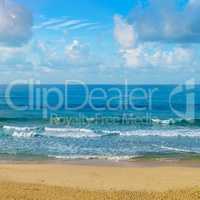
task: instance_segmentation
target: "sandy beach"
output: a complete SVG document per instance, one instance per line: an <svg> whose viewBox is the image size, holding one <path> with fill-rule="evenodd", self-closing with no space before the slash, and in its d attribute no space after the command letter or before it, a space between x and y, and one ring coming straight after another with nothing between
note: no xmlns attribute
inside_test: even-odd
<svg viewBox="0 0 200 200"><path fill-rule="evenodd" d="M153 164L150 166L141 165L141 163L131 166L121 165L109 165L63 164L23 164L20 163L16 164L0 164L0 195L2 200L8 200L12 199L23 200L31 199L35 200L72 199L120 199L171 199L190 200L200 199L200 169L198 165L190 164L169 164L163 165Z"/></svg>

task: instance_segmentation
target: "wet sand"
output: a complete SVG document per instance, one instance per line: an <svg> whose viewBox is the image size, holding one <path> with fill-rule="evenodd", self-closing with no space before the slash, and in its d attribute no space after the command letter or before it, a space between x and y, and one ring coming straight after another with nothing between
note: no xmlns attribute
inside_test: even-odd
<svg viewBox="0 0 200 200"><path fill-rule="evenodd" d="M21 200L38 199L44 200L63 199L80 199L78 200L99 199L146 199L150 200L157 199L181 199L193 200L200 199L200 170L199 165L180 163L172 164L163 165L155 164L150 166L140 163L129 166L116 164L106 166L105 164L103 165L92 164L88 165L84 164L76 164L72 163L68 164L51 164L30 164L0 164L0 197L4 200L17 199Z"/></svg>

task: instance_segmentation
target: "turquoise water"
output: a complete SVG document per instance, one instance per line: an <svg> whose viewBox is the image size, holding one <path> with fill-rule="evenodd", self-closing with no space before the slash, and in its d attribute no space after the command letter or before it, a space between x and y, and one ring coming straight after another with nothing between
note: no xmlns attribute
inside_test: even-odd
<svg viewBox="0 0 200 200"><path fill-rule="evenodd" d="M151 154L182 153L200 153L200 127L199 108L200 86L196 85L191 89L184 85L170 100L170 95L180 86L172 85L164 85L166 86L154 85L149 86L141 85L134 86L114 85L88 85L84 87L81 85L71 85L67 88L63 85L37 85L32 88L26 85L15 86L8 93L8 86L2 85L0 88L0 155L31 157L38 156L49 158L70 159L88 159L92 158L107 159L128 159L133 157Z"/></svg>

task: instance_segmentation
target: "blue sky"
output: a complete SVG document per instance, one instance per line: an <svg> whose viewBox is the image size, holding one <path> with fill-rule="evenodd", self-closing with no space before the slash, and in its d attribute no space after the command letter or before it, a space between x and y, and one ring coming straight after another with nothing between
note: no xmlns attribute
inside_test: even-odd
<svg viewBox="0 0 200 200"><path fill-rule="evenodd" d="M199 0L170 0L166 1L160 0L60 0L56 1L52 0L0 0L0 67L1 83L7 83L17 79L33 79L41 81L43 83L64 83L65 80L78 80L90 83L124 83L125 80L129 83L181 83L193 78L199 80L200 48L200 4Z"/></svg>

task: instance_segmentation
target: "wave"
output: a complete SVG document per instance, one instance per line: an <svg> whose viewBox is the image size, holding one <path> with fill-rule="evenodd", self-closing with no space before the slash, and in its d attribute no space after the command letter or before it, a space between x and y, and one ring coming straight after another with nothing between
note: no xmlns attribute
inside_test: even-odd
<svg viewBox="0 0 200 200"><path fill-rule="evenodd" d="M29 138L38 136L49 137L68 138L88 138L101 137L93 131L89 129L69 128L59 128L41 127L26 127L12 126L8 126L6 125L2 127L2 128L5 134L20 138L20 137L25 138Z"/></svg>
<svg viewBox="0 0 200 200"><path fill-rule="evenodd" d="M120 131L115 131L103 130L102 133L104 133L100 136L103 137L116 136L120 136Z"/></svg>
<svg viewBox="0 0 200 200"><path fill-rule="evenodd" d="M200 138L200 129L184 129L186 128L178 129L171 129L173 130L165 129L152 129L148 130L142 129L123 131L103 130L96 132L93 130L88 129L68 128L45 128L45 133L43 133L47 136L59 137L68 138L94 138L115 137L170 137L168 138L175 137L185 137L196 138L194 137Z"/></svg>
<svg viewBox="0 0 200 200"><path fill-rule="evenodd" d="M100 156L96 155L98 156L93 155L95 156L89 155L72 155L68 156L62 155L50 155L47 157L52 158L64 160L101 160L118 161L128 161L135 158L139 157L141 157L136 155L134 156L110 156L112 155L105 156L107 155L103 156Z"/></svg>
<svg viewBox="0 0 200 200"><path fill-rule="evenodd" d="M143 117L131 116L125 114L124 116L100 116L93 118L89 117L79 119L78 116L76 119L76 117L72 119L70 117L65 119L66 124L68 125L79 124L83 123L88 125L92 124L101 125L121 125L130 126L134 125L139 126L152 126L157 125L164 126L162 125L169 126L193 126L200 127L200 120L199 118L193 119L172 118L165 119L156 118L147 118ZM59 117L55 119L57 120L55 123L59 122ZM62 120L64 118L61 118L61 122Z"/></svg>
<svg viewBox="0 0 200 200"><path fill-rule="evenodd" d="M4 125L2 128L6 130L22 131L32 131L37 130L40 128L38 127L27 127L13 126Z"/></svg>
<svg viewBox="0 0 200 200"><path fill-rule="evenodd" d="M200 130L193 130L179 129L176 129L172 130L140 130L128 131L122 132L121 131L120 136L128 137L132 136L143 137L148 137L152 136L157 137L189 137L193 138L195 137L199 138L200 136Z"/></svg>
<svg viewBox="0 0 200 200"><path fill-rule="evenodd" d="M162 149L174 152L176 152L183 153L181 152L186 153L199 153L199 151L195 151L183 149L172 147L165 146L161 145L163 146L156 146L158 147ZM157 145L153 145L155 146Z"/></svg>
<svg viewBox="0 0 200 200"><path fill-rule="evenodd" d="M193 138L195 137L200 138L200 128L190 128L186 127L169 129L167 128L152 128L144 129L124 130L97 130L82 128L60 127L43 127L23 126L25 127L19 126L13 126L3 125L2 128L3 132L1 131L3 134L15 137L21 138L44 137L67 138L73 138L77 139L82 138L94 138L117 137L188 137Z"/></svg>
<svg viewBox="0 0 200 200"><path fill-rule="evenodd" d="M146 126L144 125L151 126L156 126L154 125L163 126L189 126L189 127L193 126L200 127L200 118L192 119L173 118L169 118L163 119L155 117L154 118L142 117L125 114L122 116L108 116L100 115L96 117L92 117L68 116L64 118L62 117L57 117L54 119L31 119L25 118L27 119L21 118L16 118L10 119L4 118L0 118L0 122L4 124L4 123L8 123L9 121L13 123L18 122L29 122L42 123L46 124L46 123L50 122L54 125L61 123L61 125L71 126L82 125L90 125L94 124L97 125L112 125L110 124L117 125L121 125L130 126L134 125L139 126ZM63 124L63 118L64 119L64 123L66 124Z"/></svg>
<svg viewBox="0 0 200 200"><path fill-rule="evenodd" d="M14 131L12 134L13 137L24 138L29 138L34 137L38 135L37 133L32 131L27 132L19 131L21 132Z"/></svg>
<svg viewBox="0 0 200 200"><path fill-rule="evenodd" d="M89 129L80 128L60 128L42 127L29 127L13 126L3 125L2 128L6 134L10 135L14 137L18 137L27 138L39 136L53 137L68 138L84 138L82 137L89 138L98 137L100 136L93 131Z"/></svg>
<svg viewBox="0 0 200 200"><path fill-rule="evenodd" d="M50 132L61 132L72 131L73 132L78 130L82 132L88 133L92 133L92 130L88 129L79 128L81 129L77 128L53 128L45 127L45 131Z"/></svg>
<svg viewBox="0 0 200 200"><path fill-rule="evenodd" d="M179 118L175 119L160 119L156 118L151 120L152 124L168 125L186 126L200 126L200 119L177 119Z"/></svg>
<svg viewBox="0 0 200 200"><path fill-rule="evenodd" d="M12 126L8 126L6 125L2 127L6 134L10 135L14 137L21 138L29 138L38 136L39 127L26 127Z"/></svg>
<svg viewBox="0 0 200 200"><path fill-rule="evenodd" d="M81 138L85 137L86 138L91 138L98 137L100 136L93 131L89 129L70 128L51 128L45 127L45 130L44 135L49 136L55 137L68 138L66 137L71 138Z"/></svg>

